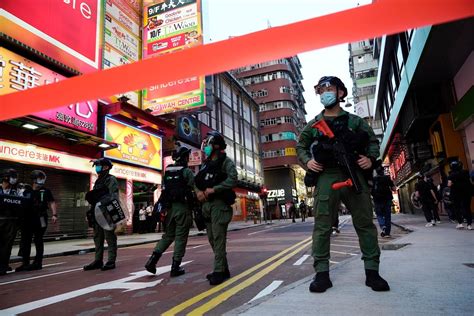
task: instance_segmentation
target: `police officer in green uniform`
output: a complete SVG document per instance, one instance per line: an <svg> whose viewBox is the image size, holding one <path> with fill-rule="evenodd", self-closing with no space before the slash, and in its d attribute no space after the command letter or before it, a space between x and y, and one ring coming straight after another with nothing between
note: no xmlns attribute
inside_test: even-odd
<svg viewBox="0 0 474 316"><path fill-rule="evenodd" d="M87 216L88 217L89 225L94 229L95 260L91 263L83 267L84 271L99 269L103 271L108 270L115 269L115 263L117 255L117 237L114 230L106 230L99 225L95 219L94 210L96 205L103 197L107 196L118 199L119 190L117 178L109 173L113 165L109 159L105 158L101 158L94 161L93 165L98 176L92 191L88 192L86 198L91 205L91 208ZM103 263L104 243L104 239L107 240L108 248L108 259L105 265Z"/></svg>
<svg viewBox="0 0 474 316"><path fill-rule="evenodd" d="M2 171L1 176L0 197L1 201L0 208L0 275L5 275L10 270L9 263L12 247L20 224L21 216L22 215L20 209L16 204L17 200L13 199L13 197L21 196L16 184L17 184L18 174L15 169L7 169Z"/></svg>
<svg viewBox="0 0 474 316"><path fill-rule="evenodd" d="M311 171L317 173L317 180L314 197L314 213L315 221L313 233L313 253L316 275L309 288L310 292L323 292L332 286L329 276L330 236L332 223L338 215L338 207L341 200L351 212L354 226L358 235L366 274L366 285L370 287L375 291L389 291L389 284L378 274L380 251L377 238L377 231L372 219L373 210L368 183L363 175L364 171L370 170L379 154L378 142L371 127L361 118L345 111L340 107L340 103L347 95L347 90L341 80L336 77L322 77L315 87L315 92L320 95L321 102L324 106L324 110L308 123L302 132L297 145L297 152L299 160ZM361 185L361 193L356 193L352 187L344 187L338 190L331 189L332 184L346 180L347 176L339 165L329 162L335 160L333 156L328 158L328 163L323 163L314 159L310 150L311 146L323 140L323 135L312 125L321 120L329 122L344 122L347 126L348 130L354 133L366 133L368 140L366 144L365 155L359 155L355 163L356 174Z"/></svg>
<svg viewBox="0 0 474 316"><path fill-rule="evenodd" d="M226 156L225 152L226 144L222 135L215 131L208 133L206 138L202 144L202 149L207 157L195 179L196 185L196 193L198 200L203 203L202 208L203 215L206 221L206 228L209 241L214 253L214 267L213 272L207 275L210 285L215 285L220 284L230 277L226 253L226 243L227 229L232 217L233 213L231 205L235 203L236 194L232 189L236 186L237 180L237 171L235 166L231 159Z"/></svg>
<svg viewBox="0 0 474 316"><path fill-rule="evenodd" d="M170 275L172 277L183 275L185 271L180 265L185 253L190 228L192 225L192 211L191 207L194 202L193 192L194 184L194 174L188 167L189 157L191 150L185 147L181 147L173 152L172 157L176 164L168 166L164 175L163 188L160 198L161 212L166 212L165 221L165 233L162 238L157 244L152 254L145 265L146 270L154 274L156 273L156 265L161 256L172 243L175 242L174 250Z"/></svg>

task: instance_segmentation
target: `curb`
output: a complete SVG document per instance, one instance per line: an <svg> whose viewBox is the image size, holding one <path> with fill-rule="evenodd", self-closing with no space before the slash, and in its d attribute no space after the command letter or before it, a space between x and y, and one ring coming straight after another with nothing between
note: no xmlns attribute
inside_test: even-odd
<svg viewBox="0 0 474 316"><path fill-rule="evenodd" d="M90 252L95 252L95 247L91 247L87 248L80 249L53 253L44 255L43 258L50 258L57 257L74 255L92 253ZM147 244L151 243L155 243L162 238L158 238L156 239L127 244L118 245L117 248L124 248L134 246ZM228 229L228 231L237 231L260 226L273 225L269 223L260 223L256 224L253 224L253 226L239 227ZM203 236L207 235L205 231L194 231L189 233L189 237ZM22 258L19 256L11 256L9 263L14 263L21 262ZM108 249L108 245L106 248L104 245L104 251Z"/></svg>
<svg viewBox="0 0 474 316"><path fill-rule="evenodd" d="M414 232L414 230L402 225L403 224L398 224L394 222L391 222L391 224L403 230L404 231L409 233Z"/></svg>

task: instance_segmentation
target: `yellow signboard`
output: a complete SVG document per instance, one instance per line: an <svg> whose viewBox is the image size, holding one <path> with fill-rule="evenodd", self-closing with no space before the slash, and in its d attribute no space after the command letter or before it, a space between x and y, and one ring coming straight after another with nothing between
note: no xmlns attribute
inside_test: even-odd
<svg viewBox="0 0 474 316"><path fill-rule="evenodd" d="M296 156L296 148L285 148L285 156Z"/></svg>
<svg viewBox="0 0 474 316"><path fill-rule="evenodd" d="M160 170L162 169L162 141L161 137L152 134L134 127L107 117L106 116L104 138L109 141L114 142L118 144L118 148L106 151L105 150L104 156L110 158L130 163Z"/></svg>

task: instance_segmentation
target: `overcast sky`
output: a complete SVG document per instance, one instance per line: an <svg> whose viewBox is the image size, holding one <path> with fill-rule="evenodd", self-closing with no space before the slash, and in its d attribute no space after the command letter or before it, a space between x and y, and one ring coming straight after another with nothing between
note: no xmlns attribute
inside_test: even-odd
<svg viewBox="0 0 474 316"><path fill-rule="evenodd" d="M371 3L371 0L250 0L207 0L209 16L209 35L213 42L226 39L230 36L237 36L261 30L267 28L269 23L272 26L278 26L336 12ZM336 75L345 83L351 95L352 83L349 74L348 58L349 58L348 46L345 44L301 54L299 56L302 65L303 83L305 90L304 96L306 100L307 121L311 119L322 110L322 106L314 93L313 87L320 77L327 75ZM350 22L347 29L350 30Z"/></svg>

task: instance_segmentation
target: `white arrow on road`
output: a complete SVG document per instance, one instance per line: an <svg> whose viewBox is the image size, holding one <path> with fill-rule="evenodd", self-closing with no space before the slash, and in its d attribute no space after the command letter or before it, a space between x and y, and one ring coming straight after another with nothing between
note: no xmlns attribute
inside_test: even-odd
<svg viewBox="0 0 474 316"><path fill-rule="evenodd" d="M0 315L14 315L27 312L33 310L46 306L64 301L93 292L100 290L117 289L124 289L124 292L148 288L153 287L160 283L163 279L150 282L128 282L151 274L146 271L139 271L133 273L128 277L100 284L73 291L28 303L16 306L6 309L0 311ZM171 265L160 267L157 268L156 276L171 271ZM183 266L193 261L182 262Z"/></svg>

